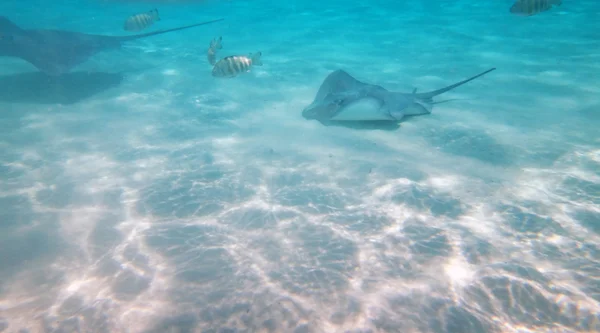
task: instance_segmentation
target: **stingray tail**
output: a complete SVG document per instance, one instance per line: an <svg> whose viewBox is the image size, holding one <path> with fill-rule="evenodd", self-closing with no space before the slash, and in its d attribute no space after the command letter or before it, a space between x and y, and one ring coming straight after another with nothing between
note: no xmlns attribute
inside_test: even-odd
<svg viewBox="0 0 600 333"><path fill-rule="evenodd" d="M425 93L416 93L416 88L413 92L413 93L417 98L421 99L425 99L425 100L433 98L435 96L439 95L455 88L473 80L486 74L496 69L497 68L492 68L490 69L485 71L481 73L469 78L449 86L433 91Z"/></svg>
<svg viewBox="0 0 600 333"><path fill-rule="evenodd" d="M224 18L220 18L220 19L213 20L194 24L175 28L164 30L160 30L158 31L141 34L134 35L130 36L124 36L120 37L121 42L122 41L129 41L152 36L166 33L181 30L188 29L190 28L208 24L213 23L224 20Z"/></svg>

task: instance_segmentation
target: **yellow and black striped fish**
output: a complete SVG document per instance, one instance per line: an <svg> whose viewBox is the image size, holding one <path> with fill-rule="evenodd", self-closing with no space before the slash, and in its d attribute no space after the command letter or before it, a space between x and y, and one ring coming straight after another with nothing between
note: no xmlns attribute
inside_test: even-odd
<svg viewBox="0 0 600 333"><path fill-rule="evenodd" d="M257 52L257 53L246 56L229 56L222 59L217 62L214 66L212 72L212 76L217 77L234 77L242 73L249 71L252 66L261 66L262 62L260 58L261 56L261 52Z"/></svg>
<svg viewBox="0 0 600 333"><path fill-rule="evenodd" d="M555 5L559 6L562 4L562 0L518 0L510 7L510 13L517 15L525 16L529 16L537 14L546 11L550 9Z"/></svg>
<svg viewBox="0 0 600 333"><path fill-rule="evenodd" d="M216 54L218 50L222 48L222 37L217 38L219 39L213 39L210 43L209 47L207 51L207 58L210 64L214 66L216 62Z"/></svg>
<svg viewBox="0 0 600 333"><path fill-rule="evenodd" d="M130 16L124 23L124 30L129 31L139 31L144 29L150 26L155 22L160 20L159 14L157 9L153 9L153 10L143 13Z"/></svg>

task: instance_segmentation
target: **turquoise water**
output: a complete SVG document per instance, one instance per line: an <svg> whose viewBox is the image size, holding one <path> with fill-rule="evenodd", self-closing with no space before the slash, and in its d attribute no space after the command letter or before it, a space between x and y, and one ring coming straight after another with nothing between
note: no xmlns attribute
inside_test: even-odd
<svg viewBox="0 0 600 333"><path fill-rule="evenodd" d="M512 1L435 0L358 2L178 1L4 1L0 2L0 13L23 28L48 28L111 35L128 35L121 27L127 16L157 7L161 18L148 32L224 17L221 22L132 42L121 49L99 53L63 77L51 79L23 60L0 56L0 332L591 332L600 330L600 27L597 1L563 1L562 6L529 18L509 14ZM498 69L441 96L458 100L433 106L433 114L410 118L394 130L330 127L302 118L302 109L311 103L323 79L333 70L344 69L360 80L403 92L435 90L491 68ZM263 65L232 79L215 79L205 56L209 41L221 35L224 41L217 57L261 51Z"/></svg>

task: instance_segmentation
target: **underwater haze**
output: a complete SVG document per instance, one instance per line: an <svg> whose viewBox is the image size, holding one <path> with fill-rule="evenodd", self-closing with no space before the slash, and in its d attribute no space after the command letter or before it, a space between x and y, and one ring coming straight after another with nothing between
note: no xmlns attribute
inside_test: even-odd
<svg viewBox="0 0 600 333"><path fill-rule="evenodd" d="M23 29L50 29L113 36L128 36L218 19L222 21L133 41L96 54L62 75L48 75L18 56L0 56L0 333L99 332L157 333L161 332L408 333L600 332L600 9L597 0L563 0L561 5L528 17L509 12L514 0L313 1L219 0L200 1L2 0L0 14ZM437 97L432 113L407 119L391 129L329 126L302 116L328 74L341 68L358 80L400 92L426 92L442 88L495 67L494 71ZM222 36L217 58L261 52L261 63L234 77L215 77L206 55L210 41ZM160 19L140 32L124 31L126 18L157 8ZM42 62L70 47L54 49L46 39L34 53ZM0 30L0 44L6 47L29 39Z"/></svg>

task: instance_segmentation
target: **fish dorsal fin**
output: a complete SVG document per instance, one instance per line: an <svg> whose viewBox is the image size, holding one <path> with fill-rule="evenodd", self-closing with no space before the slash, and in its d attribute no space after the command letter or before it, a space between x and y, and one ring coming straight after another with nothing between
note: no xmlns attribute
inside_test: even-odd
<svg viewBox="0 0 600 333"><path fill-rule="evenodd" d="M150 16L152 16L156 21L160 21L161 19L158 11L157 8L155 8L149 11Z"/></svg>

